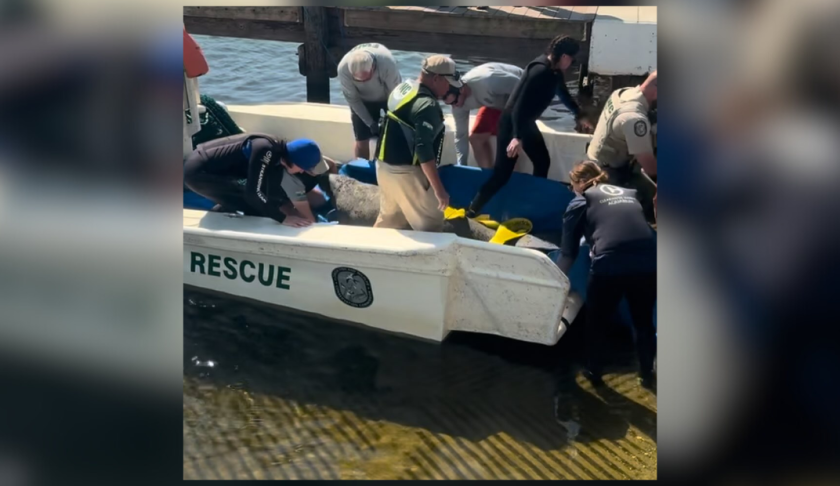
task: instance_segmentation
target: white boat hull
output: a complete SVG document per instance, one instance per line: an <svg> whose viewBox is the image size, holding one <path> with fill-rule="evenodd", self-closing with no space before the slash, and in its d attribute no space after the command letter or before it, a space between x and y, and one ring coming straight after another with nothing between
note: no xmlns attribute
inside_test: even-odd
<svg viewBox="0 0 840 486"><path fill-rule="evenodd" d="M536 251L463 239L455 235L323 224L301 229L286 227L268 219L184 210L184 280L186 284L323 316L440 342L452 331L484 333L553 346L560 338L581 305L577 298L569 298L569 280L546 255Z"/></svg>

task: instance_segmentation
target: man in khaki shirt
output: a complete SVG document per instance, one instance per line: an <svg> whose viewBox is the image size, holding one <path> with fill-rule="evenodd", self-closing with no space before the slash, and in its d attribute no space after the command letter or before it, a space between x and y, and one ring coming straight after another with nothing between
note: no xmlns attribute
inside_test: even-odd
<svg viewBox="0 0 840 486"><path fill-rule="evenodd" d="M590 144L587 150L588 158L596 162L608 173L610 183L635 189L650 222L654 219L653 202L656 192L655 180L657 171L657 161L654 152L652 131L648 113L656 102L657 96L657 74L655 70L639 87L617 89L610 97L601 114Z"/></svg>

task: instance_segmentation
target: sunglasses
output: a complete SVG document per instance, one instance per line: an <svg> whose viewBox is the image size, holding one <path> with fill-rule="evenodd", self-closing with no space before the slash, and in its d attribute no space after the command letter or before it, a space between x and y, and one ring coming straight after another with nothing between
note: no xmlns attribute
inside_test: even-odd
<svg viewBox="0 0 840 486"><path fill-rule="evenodd" d="M461 91L462 90L451 85L450 85L448 90L444 98L448 97L450 94L455 96L456 101L460 95Z"/></svg>
<svg viewBox="0 0 840 486"><path fill-rule="evenodd" d="M461 72L456 69L454 73L452 74L443 74L435 73L430 71L425 68L421 68L421 70L427 74L438 76L451 78L457 81L461 81Z"/></svg>

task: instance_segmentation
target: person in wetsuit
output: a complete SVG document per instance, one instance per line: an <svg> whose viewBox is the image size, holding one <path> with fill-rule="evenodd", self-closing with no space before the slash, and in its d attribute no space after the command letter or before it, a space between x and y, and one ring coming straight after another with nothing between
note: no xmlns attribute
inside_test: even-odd
<svg viewBox="0 0 840 486"><path fill-rule="evenodd" d="M599 354L603 335L622 298L626 296L636 334L636 342L642 385L649 388L654 386L654 361L656 354L656 340L653 320L656 297L656 245L654 232L647 222L641 205L636 197L635 190L607 184L608 176L594 161L583 161L569 173L572 188L577 195L569 204L564 215L561 255L558 265L563 272L568 274L578 254L582 235L589 244L592 258L587 289L585 336L587 361L585 372L593 382L601 382L602 360Z"/></svg>
<svg viewBox="0 0 840 486"><path fill-rule="evenodd" d="M467 213L467 217L475 217L483 207L510 179L521 149L525 151L534 165L534 176L547 178L550 162L550 156L542 135L537 126L536 121L550 104L561 85L566 86L561 72L570 66L579 50L579 42L567 36L558 36L551 41L546 53L529 63L507 102L499 120L494 169L492 176L481 188L469 206Z"/></svg>
<svg viewBox="0 0 840 486"><path fill-rule="evenodd" d="M309 206L307 195L318 182L316 178L330 172L335 172L335 166L324 159L317 144L309 139L299 139L287 143L268 134L254 133L230 136L201 144L188 156L184 166L184 178L186 186L194 192L217 203L212 211L227 212L240 211L246 215L269 217L288 226L298 227L307 226L315 221Z"/></svg>

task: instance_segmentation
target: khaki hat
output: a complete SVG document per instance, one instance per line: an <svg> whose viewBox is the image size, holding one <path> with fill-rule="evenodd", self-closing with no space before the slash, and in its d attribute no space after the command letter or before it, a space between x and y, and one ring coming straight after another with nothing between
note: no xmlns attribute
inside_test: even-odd
<svg viewBox="0 0 840 486"><path fill-rule="evenodd" d="M461 75L456 68L455 62L449 57L442 55L434 55L424 59L421 68L425 72L442 76L446 78L450 85L456 88L460 88L464 85L460 80Z"/></svg>

